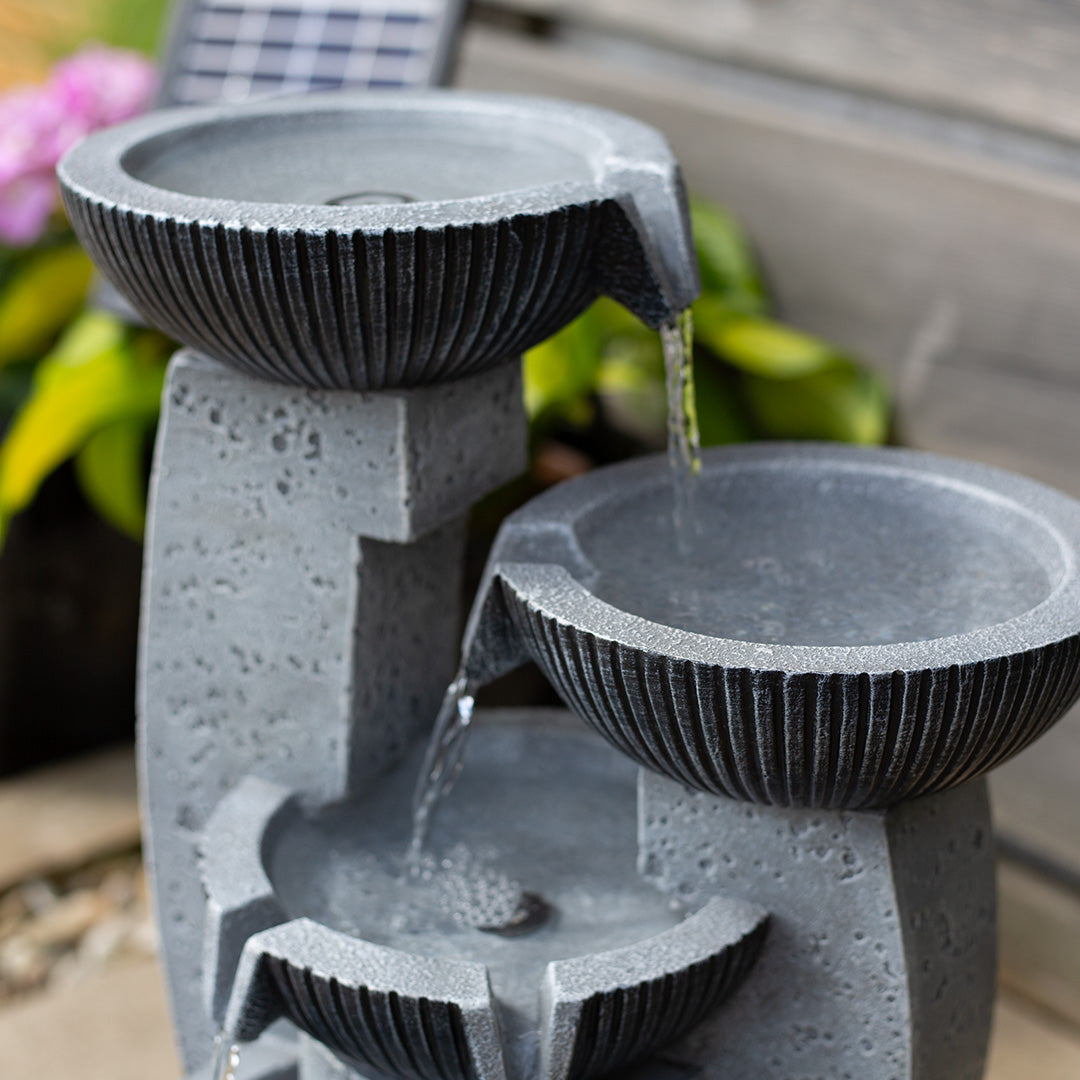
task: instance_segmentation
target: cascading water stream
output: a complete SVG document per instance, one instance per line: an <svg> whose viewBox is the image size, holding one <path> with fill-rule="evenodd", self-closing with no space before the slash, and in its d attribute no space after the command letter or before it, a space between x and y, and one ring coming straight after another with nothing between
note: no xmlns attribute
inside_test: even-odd
<svg viewBox="0 0 1080 1080"><path fill-rule="evenodd" d="M412 800L413 831L406 859L410 873L419 873L424 845L433 815L441 799L449 792L462 766L474 707L474 697L463 667L448 687L434 725L425 753Z"/></svg>
<svg viewBox="0 0 1080 1080"><path fill-rule="evenodd" d="M701 469L700 442L694 391L692 362L693 322L688 307L660 329L665 364L668 407L668 454L673 492L675 531L679 557L686 560L693 551L700 532L696 504L696 488ZM450 791L462 767L474 708L474 689L469 683L463 666L447 689L427 746L412 800L412 837L406 857L406 865L413 876L420 872L424 846L437 805Z"/></svg>
<svg viewBox="0 0 1080 1080"><path fill-rule="evenodd" d="M211 1072L211 1080L236 1080L236 1074L240 1061L240 1052L239 1047L223 1029L215 1036Z"/></svg>
<svg viewBox="0 0 1080 1080"><path fill-rule="evenodd" d="M696 506L697 480L701 470L700 439L693 376L693 323L691 311L688 307L660 329L664 357L667 393L667 449L673 492L675 534L680 556L685 559L694 549L700 530Z"/></svg>

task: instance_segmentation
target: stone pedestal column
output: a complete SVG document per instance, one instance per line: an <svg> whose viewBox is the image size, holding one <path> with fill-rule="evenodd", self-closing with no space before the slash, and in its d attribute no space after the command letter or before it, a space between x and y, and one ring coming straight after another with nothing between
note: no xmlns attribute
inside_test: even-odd
<svg viewBox="0 0 1080 1080"><path fill-rule="evenodd" d="M251 379L191 351L181 351L171 363L156 451L144 580L139 706L145 837L173 1011L186 1069L202 1067L210 1055L214 1028L203 1002L202 963L205 905L197 862L196 839L217 802L245 775L259 776L323 801L345 797L390 765L430 726L457 659L464 517L472 503L524 469L525 435L518 364L509 363L476 377L432 387L369 394L312 391Z"/></svg>
<svg viewBox="0 0 1080 1080"><path fill-rule="evenodd" d="M757 964L735 996L666 1056L700 1068L703 1080L978 1080L983 1074L995 984L995 886L992 836L984 780L877 812L810 810L760 806L692 792L676 782L642 770L639 791L640 858L643 871L665 889L689 900L722 891L753 900L771 912L769 935Z"/></svg>

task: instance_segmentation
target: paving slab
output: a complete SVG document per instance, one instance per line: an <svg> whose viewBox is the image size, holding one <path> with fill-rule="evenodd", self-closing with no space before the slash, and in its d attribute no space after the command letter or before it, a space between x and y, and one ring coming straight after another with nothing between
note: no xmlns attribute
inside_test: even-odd
<svg viewBox="0 0 1080 1080"><path fill-rule="evenodd" d="M101 856L137 845L140 833L133 746L124 745L0 781L0 892L30 878L71 869Z"/></svg>
<svg viewBox="0 0 1080 1080"><path fill-rule="evenodd" d="M999 999L995 1015L995 1028L985 1080L1076 1080L1080 1075L1080 1030L1070 1025L1052 1020L1045 1012L1012 995L1003 994Z"/></svg>
<svg viewBox="0 0 1080 1080"><path fill-rule="evenodd" d="M118 963L58 991L49 991L0 1010L0 1076L56 1080L177 1080L180 1071L167 1016L163 982L157 962L149 958Z"/></svg>

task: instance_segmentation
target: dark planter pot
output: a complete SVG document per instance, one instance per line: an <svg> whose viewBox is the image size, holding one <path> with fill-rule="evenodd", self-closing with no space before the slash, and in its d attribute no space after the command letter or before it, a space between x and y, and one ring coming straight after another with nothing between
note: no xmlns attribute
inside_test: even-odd
<svg viewBox="0 0 1080 1080"><path fill-rule="evenodd" d="M0 776L132 737L134 729L134 696L141 547L100 520L82 499L70 469L62 468L48 480L30 510L14 519L0 558Z"/></svg>

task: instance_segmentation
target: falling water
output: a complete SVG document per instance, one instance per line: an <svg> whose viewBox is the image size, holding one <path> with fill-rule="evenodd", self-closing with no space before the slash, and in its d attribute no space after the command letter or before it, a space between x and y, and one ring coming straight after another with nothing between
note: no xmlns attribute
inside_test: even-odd
<svg viewBox="0 0 1080 1080"><path fill-rule="evenodd" d="M211 1072L211 1080L235 1080L240 1060L239 1046L232 1042L223 1029L216 1036L214 1040L213 1062Z"/></svg>
<svg viewBox="0 0 1080 1080"><path fill-rule="evenodd" d="M462 759L467 742L474 705L472 690L464 671L460 671L448 688L431 734L413 796L412 806L413 824L412 838L407 855L407 864L412 872L418 872L424 844L434 812L439 802L450 790L462 766Z"/></svg>
<svg viewBox="0 0 1080 1080"><path fill-rule="evenodd" d="M660 329L666 372L668 407L668 451L674 496L674 524L680 556L687 557L692 553L700 529L695 505L697 478L701 471L700 442L694 392L692 365L693 322L690 310L685 309ZM448 688L430 737L412 799L412 836L405 862L411 874L419 875L424 846L433 816L441 799L448 794L461 769L474 707L473 689L462 669Z"/></svg>
<svg viewBox="0 0 1080 1080"><path fill-rule="evenodd" d="M660 329L665 365L668 406L668 451L674 499L674 524L680 556L686 557L693 551L699 528L696 506L697 480L701 470L700 441L692 368L693 324L691 311L688 307Z"/></svg>

